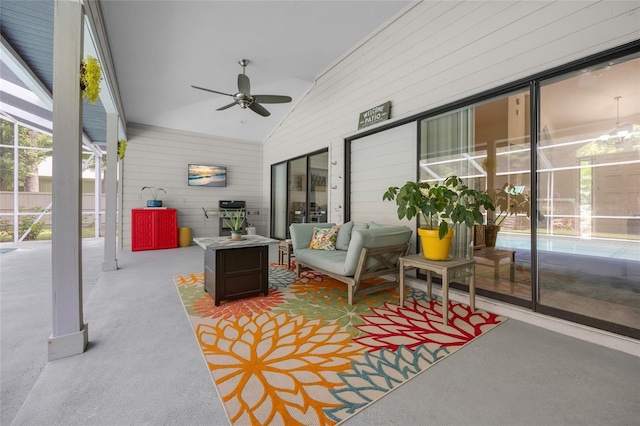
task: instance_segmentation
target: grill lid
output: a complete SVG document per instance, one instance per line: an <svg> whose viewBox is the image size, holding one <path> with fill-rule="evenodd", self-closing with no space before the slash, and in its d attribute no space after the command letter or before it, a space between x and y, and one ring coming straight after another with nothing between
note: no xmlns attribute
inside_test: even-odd
<svg viewBox="0 0 640 426"><path fill-rule="evenodd" d="M246 203L247 202L243 201L219 200L219 208L222 209L237 209L246 208Z"/></svg>

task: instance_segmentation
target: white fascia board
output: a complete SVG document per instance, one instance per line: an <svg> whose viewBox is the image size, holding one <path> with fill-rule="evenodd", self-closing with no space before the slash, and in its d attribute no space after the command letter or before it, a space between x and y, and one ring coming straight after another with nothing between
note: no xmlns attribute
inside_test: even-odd
<svg viewBox="0 0 640 426"><path fill-rule="evenodd" d="M90 55L98 60L103 68L102 64L105 62L96 49L93 35L91 31L88 17L85 14L84 37L84 56ZM100 92L99 97L107 113L118 113L114 100L112 96L110 87L104 72L103 73L100 83Z"/></svg>
<svg viewBox="0 0 640 426"><path fill-rule="evenodd" d="M53 110L53 100L52 95L42 82L37 77L13 48L3 35L1 37L1 49L2 59L7 65L27 86L40 100L43 104L44 107L51 111Z"/></svg>
<svg viewBox="0 0 640 426"><path fill-rule="evenodd" d="M124 138L126 137L126 119L122 102L120 98L118 86L109 46L104 27L104 20L99 2L95 0L82 0L84 7L85 24L84 27L84 49L85 55L91 55L98 59L101 65L102 69L103 78L100 84L101 90L100 98L107 113L117 114L119 134Z"/></svg>

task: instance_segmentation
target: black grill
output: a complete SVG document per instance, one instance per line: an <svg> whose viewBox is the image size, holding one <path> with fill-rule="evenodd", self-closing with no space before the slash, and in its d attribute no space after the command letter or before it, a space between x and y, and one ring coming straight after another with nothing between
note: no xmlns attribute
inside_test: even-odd
<svg viewBox="0 0 640 426"><path fill-rule="evenodd" d="M241 209L246 209L246 202L244 201L239 201L219 200L219 215L220 219L219 230L219 236L231 236L231 229L225 223L224 218L227 217L227 213L234 213ZM246 232L246 219L242 226L242 233L245 234ZM246 216L246 210L242 213Z"/></svg>

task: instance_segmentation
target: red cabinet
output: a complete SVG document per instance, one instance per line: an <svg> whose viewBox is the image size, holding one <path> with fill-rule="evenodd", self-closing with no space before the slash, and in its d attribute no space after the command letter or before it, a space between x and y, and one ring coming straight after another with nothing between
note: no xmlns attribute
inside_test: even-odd
<svg viewBox="0 0 640 426"><path fill-rule="evenodd" d="M172 248L177 248L178 242L177 211L170 208L160 209L132 209L131 239L132 241L132 251L150 250Z"/></svg>

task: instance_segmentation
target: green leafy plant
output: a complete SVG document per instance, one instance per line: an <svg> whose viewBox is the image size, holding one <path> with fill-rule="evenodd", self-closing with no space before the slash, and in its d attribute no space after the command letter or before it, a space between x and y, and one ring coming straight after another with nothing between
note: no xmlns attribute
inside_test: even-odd
<svg viewBox="0 0 640 426"><path fill-rule="evenodd" d="M399 219L407 218L409 220L416 216L421 215L427 228L433 229L438 228L439 239L443 239L449 230L449 225L464 224L471 229L475 223L482 224L484 220L481 209L494 211L495 207L492 198L489 194L469 188L458 176L450 176L441 183L431 183L420 181L413 182L409 181L401 187L389 187L383 196L383 200L395 201L398 207L397 212Z"/></svg>
<svg viewBox="0 0 640 426"><path fill-rule="evenodd" d="M4 242L13 241L13 227L10 221L6 219L0 219L0 242Z"/></svg>
<svg viewBox="0 0 640 426"><path fill-rule="evenodd" d="M162 192L166 194L166 192L163 188L159 188L147 186L143 186L145 187L142 187L141 191L148 190L149 190L153 200L157 200L159 196L159 193Z"/></svg>
<svg viewBox="0 0 640 426"><path fill-rule="evenodd" d="M21 236L25 232L30 228L31 228L29 232L25 237L25 240L36 240L38 236L43 230L46 224L42 221L35 222L36 216L22 216L19 221L19 231Z"/></svg>
<svg viewBox="0 0 640 426"><path fill-rule="evenodd" d="M242 226L245 221L244 209L240 209L235 211L230 211L224 210L225 216L224 214L223 220L227 227L231 228L231 230L238 231L242 230Z"/></svg>
<svg viewBox="0 0 640 426"><path fill-rule="evenodd" d="M497 189L492 192L495 206L499 211L498 215L494 218L493 225L500 226L508 215L525 214L529 219L530 215L530 201L528 193L526 191L518 190L515 186L505 183L502 188Z"/></svg>

